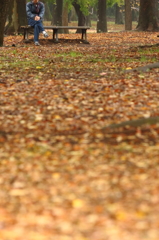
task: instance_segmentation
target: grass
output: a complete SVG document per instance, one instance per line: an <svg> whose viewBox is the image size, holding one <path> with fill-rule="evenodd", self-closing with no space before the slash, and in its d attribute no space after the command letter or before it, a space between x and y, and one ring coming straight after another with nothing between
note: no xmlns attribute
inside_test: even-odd
<svg viewBox="0 0 159 240"><path fill-rule="evenodd" d="M61 54L57 54L56 57L72 57L73 58L82 56L82 54L78 52L72 51L68 52L66 52Z"/></svg>

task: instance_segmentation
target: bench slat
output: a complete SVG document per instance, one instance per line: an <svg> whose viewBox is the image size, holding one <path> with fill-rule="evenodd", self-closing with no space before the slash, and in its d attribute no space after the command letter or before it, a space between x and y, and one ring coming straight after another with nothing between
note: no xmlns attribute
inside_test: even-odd
<svg viewBox="0 0 159 240"><path fill-rule="evenodd" d="M90 29L90 27L86 26L44 26L45 29Z"/></svg>
<svg viewBox="0 0 159 240"><path fill-rule="evenodd" d="M88 26L44 26L45 29L90 29L90 27ZM28 29L32 27L29 25L25 25L27 26L21 26L21 29Z"/></svg>

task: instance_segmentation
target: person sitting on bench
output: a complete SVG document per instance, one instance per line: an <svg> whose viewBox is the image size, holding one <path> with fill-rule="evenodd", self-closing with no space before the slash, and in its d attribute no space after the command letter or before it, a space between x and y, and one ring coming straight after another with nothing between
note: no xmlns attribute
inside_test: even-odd
<svg viewBox="0 0 159 240"><path fill-rule="evenodd" d="M36 46L40 46L39 41L39 33L42 32L44 36L44 37L48 37L48 35L46 31L44 29L42 22L45 11L45 7L43 3L38 0L32 0L26 4L26 10L28 22L28 24L34 28L34 41Z"/></svg>

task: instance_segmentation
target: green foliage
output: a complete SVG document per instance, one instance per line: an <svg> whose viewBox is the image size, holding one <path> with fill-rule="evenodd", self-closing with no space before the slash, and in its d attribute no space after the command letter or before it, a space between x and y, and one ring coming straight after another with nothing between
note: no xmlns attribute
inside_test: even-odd
<svg viewBox="0 0 159 240"><path fill-rule="evenodd" d="M75 2L79 4L81 8L81 11L85 14L83 15L88 15L89 13L89 8L92 7L97 6L98 0L63 0L64 2L64 4L68 4L68 8L71 9L72 7L72 3ZM124 4L124 0L107 0L107 6L111 7L112 6L116 3L120 4L118 5ZM45 0L49 2L56 3L56 0Z"/></svg>
<svg viewBox="0 0 159 240"><path fill-rule="evenodd" d="M124 4L124 0L107 0L107 5L110 7L114 5L115 3L119 3L117 4L120 5Z"/></svg>
<svg viewBox="0 0 159 240"><path fill-rule="evenodd" d="M45 0L48 2L52 3L56 3L56 0Z"/></svg>
<svg viewBox="0 0 159 240"><path fill-rule="evenodd" d="M68 10L71 10L72 8L72 0L64 0L64 5L67 4L68 6Z"/></svg>

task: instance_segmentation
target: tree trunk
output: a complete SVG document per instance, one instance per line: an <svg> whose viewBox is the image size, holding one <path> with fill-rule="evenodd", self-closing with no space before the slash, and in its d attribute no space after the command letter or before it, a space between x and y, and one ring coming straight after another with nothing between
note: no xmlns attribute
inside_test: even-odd
<svg viewBox="0 0 159 240"><path fill-rule="evenodd" d="M138 31L155 31L159 29L158 27L158 23L156 7L156 0L140 0L139 20L139 22L137 28Z"/></svg>
<svg viewBox="0 0 159 240"><path fill-rule="evenodd" d="M132 30L132 16L131 9L130 0L125 0L125 30Z"/></svg>
<svg viewBox="0 0 159 240"><path fill-rule="evenodd" d="M51 22L52 20L52 16L49 4L47 1L45 4L45 11L44 20L49 21Z"/></svg>
<svg viewBox="0 0 159 240"><path fill-rule="evenodd" d="M103 32L107 32L107 25L106 10L106 0L98 0L98 17L97 28L97 32L99 33Z"/></svg>
<svg viewBox="0 0 159 240"><path fill-rule="evenodd" d="M86 15L86 26L90 26L91 27L92 26L91 21L91 17L93 14L93 8L91 7L89 7L89 13L87 17Z"/></svg>
<svg viewBox="0 0 159 240"><path fill-rule="evenodd" d="M58 26L62 26L62 20L63 6L63 0L56 0L56 6L57 4L56 9L56 25Z"/></svg>
<svg viewBox="0 0 159 240"><path fill-rule="evenodd" d="M82 12L80 8L80 5L78 4L74 1L72 4L73 5L75 10L78 17L78 26L85 26L86 20L85 16ZM80 33L81 31L82 30L77 30L77 33Z"/></svg>
<svg viewBox="0 0 159 240"><path fill-rule="evenodd" d="M18 6L17 8L18 4L17 6L17 0L14 0L13 17L12 15L13 27L15 31L13 32L16 34L18 34Z"/></svg>
<svg viewBox="0 0 159 240"><path fill-rule="evenodd" d="M66 3L68 2L64 3L63 11L63 15L62 20L63 21L62 25L64 26L68 26L68 3ZM64 33L69 33L68 29L64 29Z"/></svg>
<svg viewBox="0 0 159 240"><path fill-rule="evenodd" d="M5 23L6 21L7 11L9 8L9 6L10 0L1 0L0 16L0 46L3 46L4 34Z"/></svg>
<svg viewBox="0 0 159 240"><path fill-rule="evenodd" d="M23 26L27 24L26 9L26 0L17 0L17 5L18 19L18 33L20 29L19 30L20 26Z"/></svg>
<svg viewBox="0 0 159 240"><path fill-rule="evenodd" d="M57 23L56 18L56 8L57 6L51 2L51 4L49 1L49 6L51 10L52 16L51 25L56 25L56 21Z"/></svg>
<svg viewBox="0 0 159 240"><path fill-rule="evenodd" d="M155 0L155 6L156 12L157 20L159 20L159 13L158 9L159 5L158 0Z"/></svg>
<svg viewBox="0 0 159 240"><path fill-rule="evenodd" d="M55 22L56 26L62 26L62 22L63 10L63 0L56 0L56 24ZM65 30L61 29L60 28L59 33L63 33L64 31Z"/></svg>
<svg viewBox="0 0 159 240"><path fill-rule="evenodd" d="M121 7L119 7L119 6L116 2L115 7L115 24L124 24L123 17L123 15L121 11Z"/></svg>
<svg viewBox="0 0 159 240"><path fill-rule="evenodd" d="M7 18L8 22L6 26L5 25L4 33L7 34L8 32L9 27L12 25L12 17L13 11L14 1L10 1L10 5L7 11Z"/></svg>
<svg viewBox="0 0 159 240"><path fill-rule="evenodd" d="M134 9L132 9L132 21L136 21L137 23L138 19L138 11Z"/></svg>
<svg viewBox="0 0 159 240"><path fill-rule="evenodd" d="M8 16L9 21L5 29L5 34L16 34L24 32L20 29L20 25L21 26L27 25L26 10L26 1L24 0L11 0L10 9L9 7Z"/></svg>

